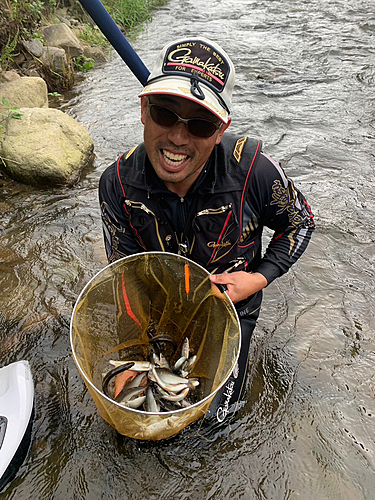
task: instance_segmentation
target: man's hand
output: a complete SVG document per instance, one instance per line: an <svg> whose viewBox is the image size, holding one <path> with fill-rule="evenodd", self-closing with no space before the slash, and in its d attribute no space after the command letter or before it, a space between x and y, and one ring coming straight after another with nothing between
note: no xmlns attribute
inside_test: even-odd
<svg viewBox="0 0 375 500"><path fill-rule="evenodd" d="M210 279L212 283L216 284L226 285L227 289L226 292L234 304L261 290L267 286L268 282L266 278L261 273L250 273L242 271L237 271L239 272L225 273L215 275L211 275Z"/></svg>

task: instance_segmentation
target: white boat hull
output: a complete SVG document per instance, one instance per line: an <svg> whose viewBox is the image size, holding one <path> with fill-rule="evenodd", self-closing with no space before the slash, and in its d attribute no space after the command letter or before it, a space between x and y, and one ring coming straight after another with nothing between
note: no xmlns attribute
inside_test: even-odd
<svg viewBox="0 0 375 500"><path fill-rule="evenodd" d="M2 485L11 478L10 469L12 463L21 450L19 449L25 446L23 440L29 425L33 410L34 398L34 386L30 367L27 361L22 360L0 368L0 485Z"/></svg>

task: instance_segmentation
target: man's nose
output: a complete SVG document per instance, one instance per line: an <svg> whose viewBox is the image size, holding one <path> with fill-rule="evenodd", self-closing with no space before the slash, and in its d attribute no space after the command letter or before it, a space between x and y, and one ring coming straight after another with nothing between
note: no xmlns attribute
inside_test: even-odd
<svg viewBox="0 0 375 500"><path fill-rule="evenodd" d="M190 135L187 129L187 125L180 121L169 130L169 134L168 135L170 140L176 145L180 145L187 144L190 140Z"/></svg>

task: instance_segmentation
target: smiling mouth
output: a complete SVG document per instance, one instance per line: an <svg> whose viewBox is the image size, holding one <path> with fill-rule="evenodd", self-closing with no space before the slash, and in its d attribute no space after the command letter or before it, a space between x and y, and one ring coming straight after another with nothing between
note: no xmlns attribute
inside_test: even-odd
<svg viewBox="0 0 375 500"><path fill-rule="evenodd" d="M188 157L188 155L184 154L177 154L167 151L163 149L162 152L163 157L166 163L171 166L176 167L180 166L181 164L185 162Z"/></svg>

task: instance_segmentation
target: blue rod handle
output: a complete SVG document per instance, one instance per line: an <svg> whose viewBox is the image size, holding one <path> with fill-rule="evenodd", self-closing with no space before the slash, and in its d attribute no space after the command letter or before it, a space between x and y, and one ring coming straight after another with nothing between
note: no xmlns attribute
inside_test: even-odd
<svg viewBox="0 0 375 500"><path fill-rule="evenodd" d="M110 15L99 0L79 0L85 10L91 17L108 40L143 86L145 86L150 72L124 36Z"/></svg>

